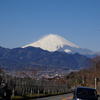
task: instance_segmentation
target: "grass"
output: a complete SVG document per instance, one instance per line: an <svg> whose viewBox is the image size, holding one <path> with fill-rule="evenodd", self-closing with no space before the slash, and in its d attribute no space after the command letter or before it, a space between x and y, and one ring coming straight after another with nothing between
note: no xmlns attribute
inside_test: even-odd
<svg viewBox="0 0 100 100"><path fill-rule="evenodd" d="M47 97L50 96L63 94L68 93L70 92L64 92L60 93L56 92L57 93L44 94L31 94L33 95L30 94L22 96L13 96L12 95L11 100L24 100L37 98Z"/></svg>

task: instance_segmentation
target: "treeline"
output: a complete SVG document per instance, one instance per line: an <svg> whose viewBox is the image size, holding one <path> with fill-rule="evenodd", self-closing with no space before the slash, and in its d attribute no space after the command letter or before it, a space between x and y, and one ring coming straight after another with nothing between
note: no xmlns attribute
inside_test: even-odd
<svg viewBox="0 0 100 100"><path fill-rule="evenodd" d="M8 86L8 88L12 91L12 97L17 96L21 96L25 97L26 95L31 96L37 94L39 96L41 94L49 94L47 95L54 94L64 93L70 91L71 91L71 86L67 85L65 80L64 79L52 78L43 78L39 79L36 77L31 77L29 76L23 71L20 72L20 75L16 74L17 75L9 75L3 72L5 71L1 70L0 71L0 84L3 83L8 83L9 88ZM33 76L35 76L34 74L38 73L34 71L33 74Z"/></svg>

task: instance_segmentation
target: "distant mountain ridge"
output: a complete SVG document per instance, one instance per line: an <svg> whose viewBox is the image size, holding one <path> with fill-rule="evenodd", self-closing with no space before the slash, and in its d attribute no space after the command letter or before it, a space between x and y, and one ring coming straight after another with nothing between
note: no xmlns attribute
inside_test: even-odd
<svg viewBox="0 0 100 100"><path fill-rule="evenodd" d="M95 54L91 56L93 57L98 55L95 53L90 50L86 49L84 49L68 41L62 37L57 35L51 34L50 34L35 42L25 46L17 48L10 49L6 48L0 47L0 66L3 66L3 69L5 66L5 69L18 69L28 67L28 68L35 67L39 67L51 69L57 68L58 69L64 69L69 70L67 69L72 69L76 70L77 69L81 69L89 67L88 64L89 59L90 61L91 54Z"/></svg>
<svg viewBox="0 0 100 100"><path fill-rule="evenodd" d="M88 54L93 54L93 51L86 49L84 49L70 42L62 37L58 35L52 34L50 34L41 39L37 41L27 45L26 45L21 48L29 47L30 46L35 47L39 47L44 50L47 50L51 52L58 51L64 51L68 53L73 53Z"/></svg>
<svg viewBox="0 0 100 100"><path fill-rule="evenodd" d="M0 57L0 66L5 66L7 70L8 69L16 69L28 67L28 68L33 67L39 67L53 69L55 68L60 69L79 69L86 68L88 67L87 63L88 65L89 58L85 56L81 55L77 53L73 54L69 54L64 52L54 51L56 52L50 52L46 50L44 50L40 48L32 47L20 48L8 49L0 47L1 56Z"/></svg>

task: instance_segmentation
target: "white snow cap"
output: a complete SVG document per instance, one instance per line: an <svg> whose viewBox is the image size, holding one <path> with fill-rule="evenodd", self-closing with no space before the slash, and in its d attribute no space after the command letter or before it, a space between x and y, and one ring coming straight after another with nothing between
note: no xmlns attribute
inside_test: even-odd
<svg viewBox="0 0 100 100"><path fill-rule="evenodd" d="M39 47L45 50L51 51L55 51L59 49L60 48L65 47L63 46L68 46L77 48L81 48L76 45L68 41L62 37L58 35L52 34L50 34L46 36L39 40L28 45L23 46L22 48L24 48L30 46L35 47Z"/></svg>

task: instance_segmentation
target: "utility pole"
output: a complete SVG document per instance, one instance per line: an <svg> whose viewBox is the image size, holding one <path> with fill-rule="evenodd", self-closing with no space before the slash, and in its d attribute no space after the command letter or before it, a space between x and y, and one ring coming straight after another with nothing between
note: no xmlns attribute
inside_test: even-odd
<svg viewBox="0 0 100 100"><path fill-rule="evenodd" d="M84 75L82 78L83 87L84 85L85 82L84 81Z"/></svg>
<svg viewBox="0 0 100 100"><path fill-rule="evenodd" d="M96 76L95 78L95 90L96 88Z"/></svg>
<svg viewBox="0 0 100 100"><path fill-rule="evenodd" d="M97 84L98 78L95 77L95 89L97 89Z"/></svg>

